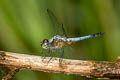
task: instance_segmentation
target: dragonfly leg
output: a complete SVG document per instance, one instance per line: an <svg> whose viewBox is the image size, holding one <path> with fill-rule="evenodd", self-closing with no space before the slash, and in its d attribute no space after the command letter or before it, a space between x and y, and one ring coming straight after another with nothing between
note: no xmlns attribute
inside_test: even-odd
<svg viewBox="0 0 120 80"><path fill-rule="evenodd" d="M49 49L49 52L51 57L48 62L48 64L53 57L54 50L53 49ZM53 43L56 42L55 38L54 40L53 38Z"/></svg>
<svg viewBox="0 0 120 80"><path fill-rule="evenodd" d="M44 60L47 55L46 53L43 57L42 61L44 61Z"/></svg>
<svg viewBox="0 0 120 80"><path fill-rule="evenodd" d="M47 64L52 60L54 51L51 49L49 49L49 52L51 57L48 62Z"/></svg>
<svg viewBox="0 0 120 80"><path fill-rule="evenodd" d="M60 54L59 64L61 67L62 60L64 56L64 49L63 47L60 51L61 55Z"/></svg>
<svg viewBox="0 0 120 80"><path fill-rule="evenodd" d="M62 27L63 35L66 37L68 37L65 31L64 26L62 23Z"/></svg>
<svg viewBox="0 0 120 80"><path fill-rule="evenodd" d="M61 58L65 57L64 56L64 49L62 47L60 59Z"/></svg>
<svg viewBox="0 0 120 80"><path fill-rule="evenodd" d="M53 56L51 57L50 58L47 64L52 60Z"/></svg>
<svg viewBox="0 0 120 80"><path fill-rule="evenodd" d="M45 52L44 48L41 52L42 54L46 54L41 58L43 58L42 61L44 61L45 57L48 56L49 52L49 51L45 53Z"/></svg>
<svg viewBox="0 0 120 80"><path fill-rule="evenodd" d="M43 48L40 52L43 56L44 50L44 49Z"/></svg>
<svg viewBox="0 0 120 80"><path fill-rule="evenodd" d="M40 52L43 56L44 53L44 50L43 48ZM41 57L44 58L44 56ZM42 59L42 61L43 61L43 60Z"/></svg>

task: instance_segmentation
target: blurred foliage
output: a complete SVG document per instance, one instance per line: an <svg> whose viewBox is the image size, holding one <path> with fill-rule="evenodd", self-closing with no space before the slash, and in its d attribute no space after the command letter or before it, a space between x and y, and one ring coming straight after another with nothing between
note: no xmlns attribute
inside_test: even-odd
<svg viewBox="0 0 120 80"><path fill-rule="evenodd" d="M120 0L0 0L0 50L15 52L26 53L30 53L36 55L41 55L40 52L41 50L40 43L43 39L48 38L48 39L55 35L55 32L46 10L48 8L52 11L58 19L61 24L62 22L65 26L65 29L69 37L75 37L82 36L99 32L105 32L107 33L103 36L82 41L72 45L72 50L71 47L66 47L65 50L65 58L81 59L92 60L99 60L103 61L104 60L115 61L120 52L119 46L120 44L119 40L120 38L119 33L120 35ZM42 79L47 80L83 80L88 80L90 79L84 77L73 75L69 75L50 73L41 72L26 70L22 70L16 74L14 78L14 80L38 80Z"/></svg>

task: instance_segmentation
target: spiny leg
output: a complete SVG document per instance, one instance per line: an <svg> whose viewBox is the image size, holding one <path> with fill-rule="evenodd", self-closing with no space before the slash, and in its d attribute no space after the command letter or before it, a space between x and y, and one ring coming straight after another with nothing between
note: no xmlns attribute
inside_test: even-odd
<svg viewBox="0 0 120 80"><path fill-rule="evenodd" d="M40 52L42 55L44 53L44 49L43 48Z"/></svg>
<svg viewBox="0 0 120 80"><path fill-rule="evenodd" d="M51 57L48 62L48 64L53 57L53 53L55 52L54 49L49 49L49 52ZM55 43L56 41L56 39L53 39L52 43Z"/></svg>
<svg viewBox="0 0 120 80"><path fill-rule="evenodd" d="M44 53L45 51L43 48L42 53L42 54L45 54L43 57L42 61L44 61L44 60L47 55L48 57L49 51L45 53Z"/></svg>
<svg viewBox="0 0 120 80"><path fill-rule="evenodd" d="M61 54L60 58L63 58L64 56L64 48L61 49Z"/></svg>
<svg viewBox="0 0 120 80"><path fill-rule="evenodd" d="M43 56L45 50L43 49L39 52L42 54L42 58L45 58L45 56ZM42 61L43 61L43 60L42 59Z"/></svg>
<svg viewBox="0 0 120 80"><path fill-rule="evenodd" d="M52 60L54 51L52 50L54 49L49 49L50 56L51 56L47 64Z"/></svg>
<svg viewBox="0 0 120 80"><path fill-rule="evenodd" d="M59 64L61 67L62 60L64 56L64 48L62 48L61 47L60 52L61 56L60 54Z"/></svg>
<svg viewBox="0 0 120 80"><path fill-rule="evenodd" d="M42 55L45 54L45 49L42 48L42 50L40 52Z"/></svg>

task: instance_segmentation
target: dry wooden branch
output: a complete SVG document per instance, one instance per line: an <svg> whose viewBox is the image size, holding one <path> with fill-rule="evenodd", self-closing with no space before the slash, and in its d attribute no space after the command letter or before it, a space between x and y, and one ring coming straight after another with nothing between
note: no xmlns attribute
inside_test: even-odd
<svg viewBox="0 0 120 80"><path fill-rule="evenodd" d="M19 68L12 66L8 66L7 69L8 67L8 71L7 75L6 75L1 79L4 80L8 80L12 78L16 73L17 72L19 71Z"/></svg>
<svg viewBox="0 0 120 80"><path fill-rule="evenodd" d="M40 71L49 72L59 73L70 74L75 74L88 77L101 78L107 78L112 79L110 78L115 79L120 78L120 59L119 61L120 57L116 62L100 61L92 61L88 60L90 61L77 60L63 59L60 65L59 60L59 58L54 59L53 58L51 62L47 64L47 63L49 59L49 57L45 58L43 62L41 56L36 56L24 54L15 53L9 52L5 52L1 51L0 54L0 65L3 65L7 67L15 67L15 70L22 69L28 69ZM16 73L15 71L14 75ZM4 78L3 80L5 80Z"/></svg>

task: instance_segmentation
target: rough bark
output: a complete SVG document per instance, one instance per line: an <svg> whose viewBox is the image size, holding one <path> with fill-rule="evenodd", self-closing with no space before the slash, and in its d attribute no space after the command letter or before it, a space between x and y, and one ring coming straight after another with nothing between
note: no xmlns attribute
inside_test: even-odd
<svg viewBox="0 0 120 80"><path fill-rule="evenodd" d="M50 58L51 57L47 57L43 60L44 59L40 56L37 56L24 54L8 52L0 51L0 66L7 67L9 70L8 74L5 76L4 76L3 80L7 80L13 77L13 74L14 76L16 72L20 69L29 69L38 71L51 72L57 73L72 74L84 76L89 77L100 78L104 79L102 78L115 79L119 79L120 77L120 58L115 62L102 61L98 61L86 60L88 61L80 60L63 59L56 58L52 59L48 64L48 62Z"/></svg>

